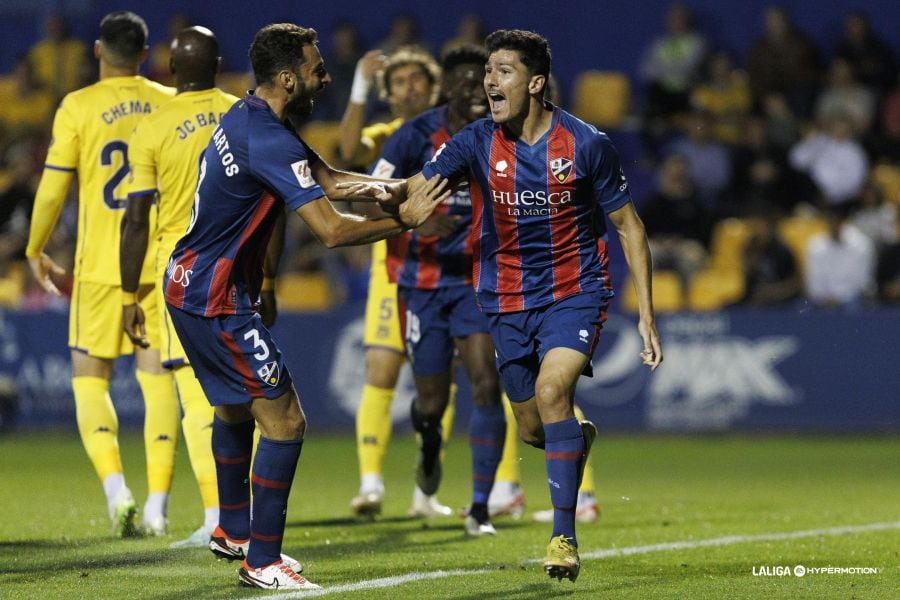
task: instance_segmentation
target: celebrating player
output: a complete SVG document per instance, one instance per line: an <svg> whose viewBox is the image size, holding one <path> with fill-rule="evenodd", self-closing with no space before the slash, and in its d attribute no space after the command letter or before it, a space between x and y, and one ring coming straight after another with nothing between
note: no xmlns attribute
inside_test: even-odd
<svg viewBox="0 0 900 600"><path fill-rule="evenodd" d="M269 589L313 589L319 587L303 578L281 555L288 498L304 438L306 420L283 357L255 308L261 286L266 242L285 205L297 213L326 246L368 243L421 224L437 204L450 195L434 181L398 206L384 207L393 213L370 220L338 213L328 199L387 199L403 190L386 191L384 184L335 170L326 164L285 124L288 115L309 115L313 109L313 96L331 81L316 44L317 32L291 24L272 24L258 31L248 53L258 86L228 111L216 128L200 162L199 179L188 231L175 247L164 278L166 300L172 322L209 402L214 406L212 445L216 463L220 508L219 522L209 546L219 556L243 560L238 573L242 584ZM255 423L261 434L250 474L250 460ZM346 193L335 186L340 183L350 184Z"/></svg>
<svg viewBox="0 0 900 600"><path fill-rule="evenodd" d="M65 272L43 250L58 219L73 174L78 174L78 231L68 335L73 371L72 385L80 436L104 489L115 536L127 536L136 533L137 506L125 481L117 438L118 419L108 393L114 358L135 352L138 379L145 402L144 438L147 461L148 496L143 515L144 528L155 533L165 532L165 508L173 474L178 425L178 406L171 374L162 369L157 348L134 348L122 329L119 260L120 228L125 200L120 194L129 170L127 142L134 127L173 95L175 91L137 75L138 67L147 55L147 26L141 17L127 10L107 14L101 21L99 38L94 45L94 55L99 61L100 81L65 96L54 119L52 141L35 200L26 255L35 278L48 293L61 295L49 276ZM132 304L150 299L154 286L152 261L148 259L138 273L135 286L125 297ZM144 307L148 327L154 327L159 317L153 302Z"/></svg>
<svg viewBox="0 0 900 600"><path fill-rule="evenodd" d="M161 281L169 256L188 225L197 182L199 158L222 116L239 99L214 87L216 72L221 61L215 36L205 27L191 27L178 33L172 42L170 67L175 79L177 96L137 126L129 144L128 154L131 171L128 181L128 199L123 228L120 257L122 288L126 295L137 293L141 266L146 257L150 232L150 212L153 201L157 198L158 216L153 238L157 248L155 255L155 280ZM160 347L163 366L173 371L183 412L182 425L192 467L199 487L204 510L203 525L187 539L174 543L172 547L206 547L219 516L215 466L211 448L211 429L213 410L207 401L168 318L160 286L149 300L162 309L157 330L148 328L141 305L128 299L122 309L124 328L134 344L141 347Z"/></svg>
<svg viewBox="0 0 900 600"><path fill-rule="evenodd" d="M574 387L580 374L591 374L591 361L612 292L607 269L605 213L617 231L636 286L640 313L638 329L644 344L642 362L654 370L663 359L651 301L650 258L644 228L633 207L617 155L608 137L543 99L551 64L548 41L531 31L503 30L492 33L486 40L489 56L483 80L493 120L479 120L456 134L409 183L411 190L436 174L446 177L468 174L474 215L469 239L475 256L473 278L480 307L488 315L501 378L512 404L523 440L544 450L551 498L554 509L553 530L543 566L551 577L576 579L580 568L575 525L577 490L596 430L590 422L578 423L573 412Z"/></svg>

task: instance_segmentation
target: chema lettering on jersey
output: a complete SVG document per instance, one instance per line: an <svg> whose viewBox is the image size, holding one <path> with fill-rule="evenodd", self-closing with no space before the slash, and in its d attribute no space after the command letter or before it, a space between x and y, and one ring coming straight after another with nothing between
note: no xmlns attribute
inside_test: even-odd
<svg viewBox="0 0 900 600"><path fill-rule="evenodd" d="M217 114L213 112L202 112L194 115L193 119L185 119L182 124L175 127L178 134L178 139L182 140L188 137L188 135L195 132L198 128L202 128L218 124L224 114L221 112Z"/></svg>
<svg viewBox="0 0 900 600"><path fill-rule="evenodd" d="M229 150L230 146L225 133L219 125L214 131L212 138L214 142L216 150L220 158L222 164L225 168L225 173L229 178L240 172L239 166L234 161L234 156Z"/></svg>
<svg viewBox="0 0 900 600"><path fill-rule="evenodd" d="M109 125L113 124L117 119L134 114L149 114L153 111L150 102L142 102L139 100L131 100L127 102L121 102L108 108L107 110L101 113L101 117L104 122Z"/></svg>

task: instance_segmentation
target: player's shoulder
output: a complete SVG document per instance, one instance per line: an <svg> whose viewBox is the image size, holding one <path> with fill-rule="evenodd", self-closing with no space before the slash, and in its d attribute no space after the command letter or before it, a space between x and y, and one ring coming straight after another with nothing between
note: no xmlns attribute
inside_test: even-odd
<svg viewBox="0 0 900 600"><path fill-rule="evenodd" d="M608 135L593 125L584 121L570 113L562 109L558 109L560 113L559 123L576 137L576 140L580 139L584 142L600 145L610 144L611 142Z"/></svg>
<svg viewBox="0 0 900 600"><path fill-rule="evenodd" d="M285 158L296 153L298 148L303 148L298 135L284 123L277 118L265 104L261 106L250 98L245 98L235 105L223 119L222 127L230 125L229 138L236 133L246 139L246 146L251 158L255 155L261 154L269 158ZM242 121L233 120L234 115L240 118L241 111L246 111L246 119ZM233 116L227 121L228 114Z"/></svg>
<svg viewBox="0 0 900 600"><path fill-rule="evenodd" d="M173 87L167 86L155 81L142 77L137 77L140 84L152 93L158 95L162 98L171 98L176 96L176 89Z"/></svg>
<svg viewBox="0 0 900 600"><path fill-rule="evenodd" d="M71 109L91 104L105 95L105 88L99 81L65 94L60 102L60 107L65 107Z"/></svg>

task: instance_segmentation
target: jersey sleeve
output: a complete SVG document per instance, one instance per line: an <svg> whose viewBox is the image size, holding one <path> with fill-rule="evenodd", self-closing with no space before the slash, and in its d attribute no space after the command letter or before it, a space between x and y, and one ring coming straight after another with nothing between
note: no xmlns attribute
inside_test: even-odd
<svg viewBox="0 0 900 600"><path fill-rule="evenodd" d="M378 158L369 169L370 175L380 178L405 178L415 173L410 172L407 156L409 147L409 127L402 127L386 140Z"/></svg>
<svg viewBox="0 0 900 600"><path fill-rule="evenodd" d="M587 150L587 156L593 188L595 192L598 203L606 214L613 212L631 201L630 193L627 180L621 167L618 154L610 139L603 133L597 132L591 137Z"/></svg>
<svg viewBox="0 0 900 600"><path fill-rule="evenodd" d="M480 125L479 121L462 129L436 151L432 159L423 166L422 172L426 179L430 179L436 174L440 175L445 178L451 178L458 175L468 175L470 161L475 159L477 155L475 144L475 127Z"/></svg>
<svg viewBox="0 0 900 600"><path fill-rule="evenodd" d="M323 190L313 177L311 167L319 158L304 142L283 127L267 127L257 132L251 139L249 147L249 162L252 174L286 203L291 210L295 210L307 203L325 195Z"/></svg>
<svg viewBox="0 0 900 600"><path fill-rule="evenodd" d="M127 181L127 193L128 197L152 194L158 189L158 177L156 167L157 160L152 141L152 127L146 119L135 128L128 145L128 156L130 171Z"/></svg>
<svg viewBox="0 0 900 600"><path fill-rule="evenodd" d="M68 171L74 171L78 166L80 144L74 102L71 97L65 97L57 110L53 123L51 143L47 155L46 168Z"/></svg>

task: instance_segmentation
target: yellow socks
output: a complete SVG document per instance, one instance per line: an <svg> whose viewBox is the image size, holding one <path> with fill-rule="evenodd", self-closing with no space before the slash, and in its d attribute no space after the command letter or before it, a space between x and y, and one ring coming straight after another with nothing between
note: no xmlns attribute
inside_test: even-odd
<svg viewBox="0 0 900 600"><path fill-rule="evenodd" d="M520 483L520 471L518 449L518 429L515 417L512 411L509 399L505 393L502 396L502 403L507 423L502 458L497 470L495 480L497 482L505 482Z"/></svg>
<svg viewBox="0 0 900 600"><path fill-rule="evenodd" d="M73 378L72 383L75 401L77 423L82 442L100 480L104 481L111 475L121 475L123 471L117 438L118 428L117 416L108 393L109 383L106 379L98 377L80 376Z"/></svg>
<svg viewBox="0 0 900 600"><path fill-rule="evenodd" d="M393 389L380 388L365 383L356 418L356 430L357 448L360 473L362 477L373 474L381 476L387 447L391 437L392 427L390 408L394 393Z"/></svg>
<svg viewBox="0 0 900 600"><path fill-rule="evenodd" d="M187 365L175 368L174 375L183 412L182 427L190 461L199 489L204 509L218 509L218 495L216 471L211 442L214 410L208 401L191 367Z"/></svg>
<svg viewBox="0 0 900 600"><path fill-rule="evenodd" d="M148 497L154 494L168 494L173 476L180 414L172 373L154 374L136 369L136 377L142 391L145 407L144 436L147 466L148 490Z"/></svg>
<svg viewBox="0 0 900 600"><path fill-rule="evenodd" d="M444 454L444 450L452 433L455 414L455 401L458 387L454 381L450 384L448 404L444 414L441 420L443 449L442 447L441 460L443 460Z"/></svg>
<svg viewBox="0 0 900 600"><path fill-rule="evenodd" d="M595 491L594 478L594 472L590 455L588 456L581 485L579 489L579 493L587 493L593 495ZM574 405L574 411L576 419L580 422L585 420L584 414L577 405Z"/></svg>

